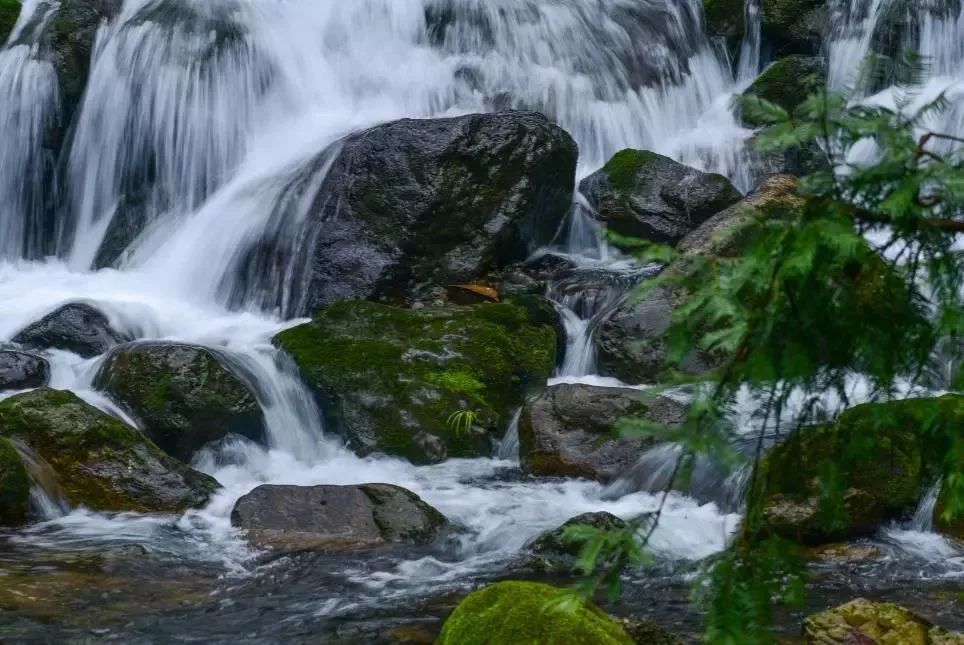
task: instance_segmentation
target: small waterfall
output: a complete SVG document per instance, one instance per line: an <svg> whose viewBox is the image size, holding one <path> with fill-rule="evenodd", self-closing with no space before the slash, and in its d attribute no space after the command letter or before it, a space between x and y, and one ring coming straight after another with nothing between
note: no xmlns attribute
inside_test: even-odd
<svg viewBox="0 0 964 645"><path fill-rule="evenodd" d="M519 460L519 424L522 412L522 407L514 413L509 425L507 432L501 441L496 455L499 459L515 461Z"/></svg>
<svg viewBox="0 0 964 645"><path fill-rule="evenodd" d="M941 488L940 481L929 488L921 499L917 508L908 526L908 529L923 532L931 532L934 528L934 514Z"/></svg>
<svg viewBox="0 0 964 645"><path fill-rule="evenodd" d="M5 136L0 149L0 259L38 258L50 251L54 232L52 210L56 203L54 175L56 162L55 153L47 146L47 140L60 125L60 95L58 82L52 63L39 57L37 44L25 35L20 37L28 21L36 20L41 23L51 17L49 7L36 0L29 0L24 3L18 23L11 35L10 45L0 51L0 126Z"/></svg>
<svg viewBox="0 0 964 645"><path fill-rule="evenodd" d="M10 441L21 457L33 481L30 491L30 511L38 520L49 520L64 516L70 512L70 507L57 480L56 474L50 465L32 451L28 446L17 440Z"/></svg>
<svg viewBox="0 0 964 645"><path fill-rule="evenodd" d="M737 84L741 86L747 86L754 81L760 71L761 55L761 42L762 20L760 0L746 0L745 17L746 33L740 48L738 67L736 75Z"/></svg>

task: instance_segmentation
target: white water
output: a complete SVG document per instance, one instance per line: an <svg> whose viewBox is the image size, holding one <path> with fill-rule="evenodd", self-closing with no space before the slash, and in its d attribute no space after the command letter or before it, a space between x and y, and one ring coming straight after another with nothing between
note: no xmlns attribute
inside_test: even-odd
<svg viewBox="0 0 964 645"><path fill-rule="evenodd" d="M85 300L103 308L116 327L142 339L170 339L215 346L254 380L268 421L269 447L236 444L215 455L200 455L197 464L225 486L208 508L175 520L124 515L109 517L80 510L23 534L23 540L86 539L170 540L173 525L185 556L240 565L251 555L229 525L229 512L238 497L264 482L296 484L390 482L412 489L462 527L459 562L420 569L413 563L399 564L400 577L424 570L429 578L512 556L533 536L581 512L605 510L626 517L656 508L661 496L636 491L614 498L596 483L501 480L497 475L517 467L513 459L456 460L423 468L389 458L357 458L324 433L314 401L269 343L275 332L298 321L283 320L257 293L241 294L247 308L236 311L239 257L268 232L307 216L308 203L283 204L289 182L319 153L350 132L391 118L447 115L483 110L500 101L545 111L573 134L580 146L580 176L592 171L624 146L652 149L696 166L728 174L743 189L751 182L742 144L748 133L736 124L729 109L730 93L750 79L758 66L759 42L747 42L738 79L701 32L698 0L650 2L645 19L627 19L641 4L634 1L460 0L449 3L431 0L283 0L189 0L199 16L172 21L145 17L148 0L126 0L121 16L101 30L87 94L76 117L72 153L65 161L67 218L59 259L25 261L15 242L19 235L26 243L30 213L7 207L0 214L4 244L0 269L0 339L10 339L21 327L68 301ZM0 82L24 89L3 96L0 120L18 134L0 142L0 164L14 176L28 174L42 138L40 123L56 112L57 98L50 90L50 66L13 47L0 54ZM700 559L722 548L739 517L672 493L652 546L666 558ZM601 382L594 373L591 328L619 294L603 289L560 296L568 311L569 349L559 377ZM89 271L116 209L132 189L145 195L145 215L152 223L121 259L119 270ZM52 352L53 386L72 389L97 406L119 412L90 387L98 362ZM578 208L572 219L566 252L580 256L581 265L614 270L613 257ZM425 11L450 4L458 20L442 37L429 33ZM7 105L12 94L30 109L18 112ZM0 186L0 201L21 194Z"/></svg>

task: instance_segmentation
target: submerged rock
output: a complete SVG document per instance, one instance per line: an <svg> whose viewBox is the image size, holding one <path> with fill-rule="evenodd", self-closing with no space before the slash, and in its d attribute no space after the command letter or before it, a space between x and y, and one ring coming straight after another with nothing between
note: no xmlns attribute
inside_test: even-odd
<svg viewBox="0 0 964 645"><path fill-rule="evenodd" d="M445 307L414 310L389 307L365 301L342 301L320 310L312 322L280 333L273 341L293 357L305 379L321 401L329 427L343 434L350 448L361 455L379 452L404 457L416 463L433 463L449 457L474 457L490 455L492 438L500 436L529 391L542 388L555 366L556 336L552 309L542 299L525 299L528 307L513 303L483 304L470 307Z"/></svg>
<svg viewBox="0 0 964 645"><path fill-rule="evenodd" d="M532 582L506 581L490 585L467 596L446 621L438 640L438 645L481 645L489 643L525 643L535 645L554 645L560 643L591 643L595 645L631 645L635 643L619 622L592 605L584 605L573 611L554 610L546 605L567 591L551 586Z"/></svg>
<svg viewBox="0 0 964 645"><path fill-rule="evenodd" d="M846 411L835 423L797 430L786 442L771 449L764 461L761 471L764 483L763 531L808 544L823 544L870 534L884 521L909 516L917 506L923 492L937 477L948 445L946 428L958 428L964 421L964 397L955 394L933 399L911 399L887 403L861 405ZM839 500L836 504L822 497L821 477L825 464L832 460L839 470Z"/></svg>
<svg viewBox="0 0 964 645"><path fill-rule="evenodd" d="M28 353L11 350L0 350L0 391L9 390L21 390L46 386L50 378L50 367L48 362L41 357Z"/></svg>
<svg viewBox="0 0 964 645"><path fill-rule="evenodd" d="M126 345L118 348L109 355L95 380L95 385L104 391L136 420L146 435L172 456L187 462L204 444L222 439L230 433L261 441L265 431L263 414L256 398L247 385L227 367L212 350L198 346L170 343L150 342Z"/></svg>
<svg viewBox="0 0 964 645"><path fill-rule="evenodd" d="M530 542L527 549L534 558L534 563L539 569L569 571L573 569L574 564L583 546L583 542L567 540L565 536L566 530L573 526L589 526L606 531L622 529L626 527L627 523L621 519L607 512L583 513L572 518L554 530L545 532L539 535Z"/></svg>
<svg viewBox="0 0 964 645"><path fill-rule="evenodd" d="M354 486L313 486L309 487L266 485L260 486L238 500L231 514L232 525L245 530L250 541L259 546L288 550L350 550L404 543L424 545L435 541L447 525L445 517L413 493L401 487L385 484L365 484Z"/></svg>
<svg viewBox="0 0 964 645"><path fill-rule="evenodd" d="M536 248L551 241L570 208L577 154L576 144L567 133L540 114L525 112L502 112L443 119L394 121L348 137L336 148L322 155L304 176L295 178L290 187L292 199L314 199L306 230L295 223L279 225L274 239L265 240L249 256L242 288L249 293L255 284L268 294L286 293L294 282L302 292L291 298L298 313L342 299L373 299L404 301L432 286L475 282L489 271L524 259ZM276 268L287 263L295 252L304 254L306 269L294 279ZM313 198L301 193L316 184L321 184Z"/></svg>
<svg viewBox="0 0 964 645"><path fill-rule="evenodd" d="M875 602L861 597L840 606L809 617L804 622L804 638L806 643L817 645L880 643L927 645L958 645L964 642L964 634L947 631L935 626L905 608L890 602Z"/></svg>
<svg viewBox="0 0 964 645"><path fill-rule="evenodd" d="M61 307L20 331L12 341L30 349L59 349L72 352L84 358L91 358L104 353L114 346L132 340L113 328L105 314L91 305L83 303L71 303Z"/></svg>
<svg viewBox="0 0 964 645"><path fill-rule="evenodd" d="M655 444L656 439L630 439L618 437L614 432L616 424L624 417L637 417L670 425L678 425L685 418L685 407L670 399L627 388L610 388L573 384L563 384L548 388L541 396L528 403L523 410L519 423L520 457L522 470L536 475L582 477L607 482L617 478L637 461L645 449Z"/></svg>
<svg viewBox="0 0 964 645"><path fill-rule="evenodd" d="M26 466L14 445L8 440L0 437L0 527L15 527L26 523L29 511L31 479Z"/></svg>
<svg viewBox="0 0 964 645"><path fill-rule="evenodd" d="M20 441L54 470L59 484L70 505L104 511L168 512L176 513L205 504L218 485L213 478L193 470L162 452L137 430L85 403L71 392L41 389L0 401L0 436Z"/></svg>
<svg viewBox="0 0 964 645"><path fill-rule="evenodd" d="M609 229L619 234L660 243L675 244L705 220L742 199L739 191L722 175L707 173L680 164L667 157L652 152L636 150L623 150L615 155L603 168L580 182L580 190L592 207L598 219L606 223Z"/></svg>

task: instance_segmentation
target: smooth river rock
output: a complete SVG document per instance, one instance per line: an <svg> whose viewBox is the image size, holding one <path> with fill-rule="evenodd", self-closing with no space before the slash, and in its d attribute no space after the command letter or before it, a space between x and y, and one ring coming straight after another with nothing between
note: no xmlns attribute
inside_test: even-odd
<svg viewBox="0 0 964 645"><path fill-rule="evenodd" d="M340 551L369 548L393 544L429 544L439 537L447 522L443 515L406 489L389 484L364 484L355 486L320 485L307 487L276 485L263 485L244 496L236 503L231 516L232 525L246 531L247 538L256 545L284 550L317 550Z"/></svg>
<svg viewBox="0 0 964 645"><path fill-rule="evenodd" d="M685 417L685 406L665 397L650 395L635 389L598 387L574 384L563 384L550 387L542 395L528 403L523 410L519 423L520 459L523 470L536 475L580 477L607 482L615 479L633 465L646 449L658 441L654 438L634 439L618 437L613 431L620 419L636 416L671 426L680 424Z"/></svg>
<svg viewBox="0 0 964 645"><path fill-rule="evenodd" d="M50 378L50 365L44 358L28 353L11 350L0 350L0 391L9 390L21 390L46 386Z"/></svg>
<svg viewBox="0 0 964 645"><path fill-rule="evenodd" d="M95 307L84 303L70 303L59 308L23 329L14 336L13 341L27 348L36 350L57 349L69 351L87 359L103 354L113 347L132 339L113 328L107 316Z"/></svg>

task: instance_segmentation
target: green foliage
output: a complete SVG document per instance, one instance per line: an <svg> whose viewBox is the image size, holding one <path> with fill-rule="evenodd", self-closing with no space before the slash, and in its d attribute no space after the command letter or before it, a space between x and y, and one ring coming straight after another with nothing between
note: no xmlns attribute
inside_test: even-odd
<svg viewBox="0 0 964 645"><path fill-rule="evenodd" d="M475 423L478 417L477 413L471 410L463 410L452 413L448 418L447 421L448 426L454 431L458 437L469 432Z"/></svg>
<svg viewBox="0 0 964 645"><path fill-rule="evenodd" d="M640 245L640 258L667 266L645 289L665 288L682 295L667 335L669 374L694 347L718 358L721 366L693 390L693 403L682 426L672 430L683 450L668 488L680 483L696 455L709 455L722 463L736 464L730 446L735 438L734 417L749 402L757 407L748 424L756 434L753 447L741 467L748 469L744 528L732 549L711 566L703 586L709 643L770 643L773 600L797 600L803 583L794 550L759 529L765 524L766 468L762 465L769 444L788 436L806 443L810 426L829 423L857 402L887 402L934 383L932 357L944 347L959 348L964 330L961 286L964 283L964 255L954 246L964 229L964 139L927 130L932 115L947 106L943 97L923 102L915 83L920 80L920 63L907 58L890 67L897 80L895 107L855 102L848 95L819 91L791 110L754 95L740 99L742 113L765 125L756 145L763 151L819 150L824 162L799 182L801 205L775 216L748 216L740 253L696 254L651 244ZM815 503L817 522L826 530L840 529L852 509L846 507L848 487L887 427L907 429L902 419L912 416L913 433L900 435L902 467L911 478L891 478L880 483L898 487L903 498L914 499L938 477L943 481L941 520L950 523L964 514L964 450L958 424L945 404L925 406L911 414L909 406L870 406L858 423L852 415L843 420L858 433L841 444L846 450L814 453L806 503ZM606 547L631 554L643 549L652 531L642 532L641 545L604 544L602 552L583 564L620 562L620 554L605 553ZM646 435L663 431L639 420L625 420L620 429ZM943 379L945 390L960 382L955 372ZM590 584L609 580L589 577Z"/></svg>

